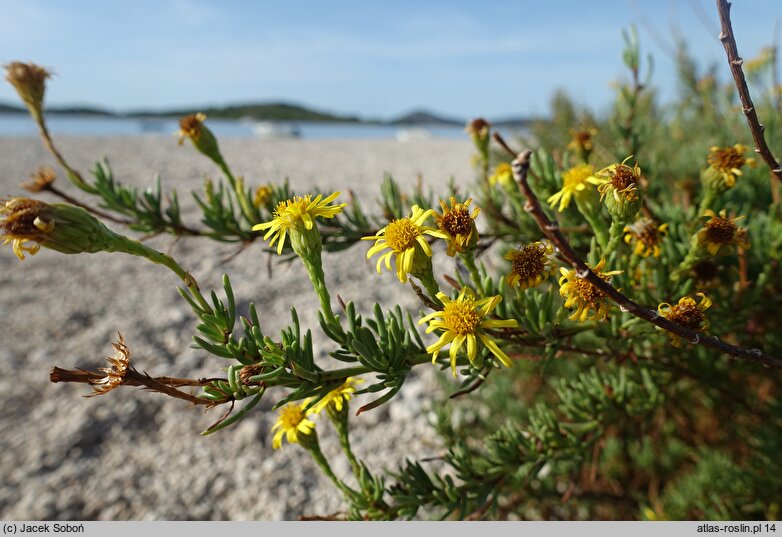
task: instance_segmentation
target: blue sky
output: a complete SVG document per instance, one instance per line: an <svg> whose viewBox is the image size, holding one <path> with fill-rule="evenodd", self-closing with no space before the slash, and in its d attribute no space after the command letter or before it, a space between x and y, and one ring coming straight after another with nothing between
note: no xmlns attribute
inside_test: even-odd
<svg viewBox="0 0 782 537"><path fill-rule="evenodd" d="M718 22L714 0L601 0L431 1L287 0L275 1L137 0L133 2L113 0L0 0L0 62L33 61L56 71L46 99L53 104L94 104L121 110L181 106L220 105L252 101L287 101L334 112L387 119L419 107L462 118L481 116L492 118L546 113L552 91L563 87L579 102L601 112L612 99L611 82L627 76L621 63L622 29L637 23L643 52L654 54L653 84L659 87L663 98L670 98L675 90L674 63L665 48L672 45L674 32L684 37L701 64L725 63L723 49L716 37ZM773 41L775 24L782 24L782 0L735 0L732 14L740 53L748 58ZM9 84L1 84L0 102L17 101Z"/></svg>

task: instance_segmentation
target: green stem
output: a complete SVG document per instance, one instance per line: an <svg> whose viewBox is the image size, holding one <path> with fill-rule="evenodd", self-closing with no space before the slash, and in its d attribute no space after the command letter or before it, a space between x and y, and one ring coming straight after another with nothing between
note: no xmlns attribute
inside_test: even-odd
<svg viewBox="0 0 782 537"><path fill-rule="evenodd" d="M322 452L316 438L313 443L311 440L301 444L311 455L323 472L326 475L330 478L336 487L340 489L349 501L351 496L356 496L358 493L343 483L334 473ZM316 434L313 430L312 435Z"/></svg>
<svg viewBox="0 0 782 537"><path fill-rule="evenodd" d="M299 256L303 263L307 271L315 292L319 299L321 309L327 322L336 326L340 326L339 321L332 309L331 302L331 297L325 282L325 274L322 268L322 264L320 261L320 254L318 251L318 257L317 261L309 259L308 256L302 255Z"/></svg>
<svg viewBox="0 0 782 537"><path fill-rule="evenodd" d="M716 197L716 193L714 189L710 188L706 188L704 191L703 199L702 199L698 209L698 215L703 215L704 212L711 207Z"/></svg>
<svg viewBox="0 0 782 537"><path fill-rule="evenodd" d="M482 284L479 271L475 262L474 254L474 250L467 250L462 254L462 258L469 272L471 279L477 290L480 295L482 295Z"/></svg>
<svg viewBox="0 0 782 537"><path fill-rule="evenodd" d="M326 412L337 432L342 449L351 466L354 475L358 481L360 481L361 471L361 467L351 448L349 437L348 422L348 403L344 400L341 410L337 410L331 403L326 409Z"/></svg>
<svg viewBox="0 0 782 537"><path fill-rule="evenodd" d="M440 290L439 286L434 278L433 274L431 272L418 275L417 276L431 298L435 301L440 301L437 298L437 294Z"/></svg>
<svg viewBox="0 0 782 537"><path fill-rule="evenodd" d="M607 245L604 251L604 255L608 255L616 249L620 243L623 233L624 225L621 221L613 220L610 227L609 232L609 240Z"/></svg>
<svg viewBox="0 0 782 537"><path fill-rule="evenodd" d="M241 211L247 222L253 225L258 223L249 199L247 198L242 181L237 181L235 177L223 157L219 154L219 158L215 160L216 163L228 180L236 198Z"/></svg>

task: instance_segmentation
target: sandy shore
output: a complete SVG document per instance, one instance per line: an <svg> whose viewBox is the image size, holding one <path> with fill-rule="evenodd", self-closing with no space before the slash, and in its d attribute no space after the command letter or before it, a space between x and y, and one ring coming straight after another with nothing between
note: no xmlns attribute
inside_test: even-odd
<svg viewBox="0 0 782 537"><path fill-rule="evenodd" d="M0 395L3 411L0 421L0 516L4 519L184 520L290 520L305 515L328 515L344 508L336 491L298 445L272 451L269 429L277 414L267 411L281 393L273 394L243 422L216 435L203 438L197 434L218 418L220 409L205 414L183 402L125 387L95 399L83 399L88 387L50 383L48 377L51 366L102 368L118 330L126 337L136 367L153 375L216 376L227 363L189 346L196 320L176 291L177 279L163 268L122 254L62 255L45 249L21 263L8 246L0 249L0 309L4 318L0 349ZM289 179L294 191L353 189L366 210L375 212L380 183L386 171L408 188L422 176L426 185L442 191L452 175L459 186L473 181L469 141L435 140L405 144L394 141L292 141L222 140L223 153L235 172L254 185ZM219 289L221 273L229 273L242 311L251 300L260 307L264 332L275 338L290 319L290 306L297 307L303 324L318 334L315 297L301 265L278 266L269 279L266 254L252 248L226 263L223 259L233 248L203 239L156 238L147 243L175 256L208 289ZM188 146L180 147L170 137L96 138L73 137L58 140L60 148L76 168L86 172L100 156L109 158L117 180L144 188L159 172L165 188L177 188L187 223L198 225L198 211L187 191L200 188L205 176L220 177L215 167ZM397 467L406 457L437 456L439 447L427 422L435 384L433 368L425 367L391 404L351 420L356 453L375 469ZM338 255L326 255L325 270L332 294L355 301L359 311L368 312L373 302L419 309L416 299L388 271L379 277L365 258L366 247L358 246ZM0 138L0 195L26 195L17 185L39 166L54 163L36 138ZM349 469L325 420L318 428L324 452L334 459L337 475L348 476ZM329 342L316 336L318 360L328 360ZM86 199L62 177L57 184L72 195Z"/></svg>

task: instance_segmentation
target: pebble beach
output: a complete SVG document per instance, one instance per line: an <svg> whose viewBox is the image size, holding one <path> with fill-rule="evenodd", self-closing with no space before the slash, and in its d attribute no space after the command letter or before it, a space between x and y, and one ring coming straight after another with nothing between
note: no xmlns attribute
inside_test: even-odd
<svg viewBox="0 0 782 537"><path fill-rule="evenodd" d="M49 382L51 367L95 369L103 366L120 331L132 353L132 365L153 376L202 377L220 376L228 362L190 346L197 321L176 290L179 280L163 267L122 254L65 255L44 249L20 263L8 245L0 249L0 309L4 323L0 338L0 463L3 479L0 489L0 516L7 520L293 520L345 513L339 493L300 447L286 444L273 451L270 430L277 414L269 409L284 393L269 393L246 419L212 436L198 435L223 414L221 408L205 412L184 402L127 386L88 400L89 386ZM228 164L249 186L288 181L296 193L341 191L345 202L350 188L368 213L377 214L381 181L388 172L407 190L421 180L426 187L444 194L451 179L463 189L474 181L471 143L465 140L434 139L405 143L394 140L285 140L229 139L219 141ZM321 334L317 321L318 303L301 263L283 265L254 245L234 256L235 247L201 238L159 236L146 239L146 244L171 255L196 277L202 289L220 291L222 273L230 276L241 315L252 300L259 309L263 331L275 339L290 320L290 307L296 307L303 326L313 328L316 359L325 364L334 345ZM58 147L72 165L86 175L98 159L107 158L118 181L145 189L159 173L164 190L177 189L186 224L198 226L200 213L189 191L200 190L205 178L220 179L219 169L188 145L180 146L168 135L124 137L55 137ZM418 368L398 396L385 406L350 419L355 453L374 470L394 469L407 458L436 457L442 451L431 425L432 404L445 396L439 377L451 376L427 365ZM400 284L392 271L377 275L373 263L366 260L366 243L337 254L324 253L324 269L332 296L354 301L359 312L369 313L375 301L389 308L396 303L417 313L422 306L410 289ZM58 171L57 187L75 197L95 203L69 183L37 138L0 137L0 194L4 196L32 196L19 187L39 166L50 165ZM338 476L348 477L351 470L325 417L317 424L322 447ZM141 235L109 223L110 228L136 238ZM37 196L46 201L60 201L48 194ZM357 404L369 402L371 396L360 396Z"/></svg>

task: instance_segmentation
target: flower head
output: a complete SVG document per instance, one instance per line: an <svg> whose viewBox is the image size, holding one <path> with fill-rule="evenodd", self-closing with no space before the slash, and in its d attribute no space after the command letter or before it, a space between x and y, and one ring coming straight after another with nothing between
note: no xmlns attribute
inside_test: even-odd
<svg viewBox="0 0 782 537"><path fill-rule="evenodd" d="M505 280L508 285L513 286L518 285L523 289L534 288L551 275L554 270L550 258L554 251L553 245L537 241L510 251L503 257L511 262L511 270Z"/></svg>
<svg viewBox="0 0 782 537"><path fill-rule="evenodd" d="M111 357L107 357L110 367L97 369L106 375L99 379L89 381L93 386L94 392L84 397L92 397L105 394L121 385L124 381L127 372L130 368L129 361L130 363L131 353L124 340L123 336L119 333L118 340L112 344L115 350L115 354Z"/></svg>
<svg viewBox="0 0 782 537"><path fill-rule="evenodd" d="M707 158L709 165L703 175L704 182L709 186L721 192L733 187L736 183L737 177L742 175L741 168L745 165L753 167L755 163L754 159L748 158L744 156L748 148L741 144L735 144L733 147L719 147L715 146L710 148L710 153Z"/></svg>
<svg viewBox="0 0 782 537"><path fill-rule="evenodd" d="M335 192L324 199L319 193L313 201L310 195L296 197L280 202L275 209L272 221L258 224L252 227L253 231L268 230L264 236L265 240L271 238L269 245L273 246L277 241L277 253L281 255L286 237L290 232L292 243L294 239L294 234L307 230L313 230L316 217L333 218L339 213L346 204L328 205L339 196L340 192Z"/></svg>
<svg viewBox="0 0 782 537"><path fill-rule="evenodd" d="M704 211L704 216L709 218L702 229L697 233L697 240L700 245L706 247L710 255L715 256L724 248L729 249L731 246L736 245L744 249L748 249L749 245L746 230L737 226L736 222L743 217L729 219L726 215L724 208L718 215L711 210Z"/></svg>
<svg viewBox="0 0 782 537"><path fill-rule="evenodd" d="M437 330L442 331L439 340L425 349L433 354L433 364L443 346L450 344L449 354L451 366L454 376L456 376L456 361L458 352L465 343L467 356L473 365L479 366L477 348L479 340L505 367L512 367L512 362L485 330L489 329L518 327L518 323L515 319L505 320L494 320L485 318L501 302L501 296L493 296L476 301L471 289L465 286L454 301L441 292L436 295L443 304L443 310L432 313L422 318L417 324L429 323L426 333Z"/></svg>
<svg viewBox="0 0 782 537"><path fill-rule="evenodd" d="M465 128L465 132L471 135L475 139L488 139L491 124L483 118L477 118L468 122Z"/></svg>
<svg viewBox="0 0 782 537"><path fill-rule="evenodd" d="M54 217L49 205L37 200L26 198L12 198L0 206L0 237L4 244L13 243L12 249L20 260L25 260L25 252L34 255L40 248L41 244L54 229L55 225Z"/></svg>
<svg viewBox="0 0 782 537"><path fill-rule="evenodd" d="M280 409L278 419L272 427L272 431L276 431L274 435L272 445L275 450L281 447L284 435L289 443L300 443L303 438L314 433L315 424L306 417L313 411L305 411L307 402L299 404L290 404Z"/></svg>
<svg viewBox="0 0 782 537"><path fill-rule="evenodd" d="M36 116L40 117L45 93L46 80L51 77L51 72L44 68L32 63L15 62L15 61L4 66L6 70L6 79L15 89L32 114Z"/></svg>
<svg viewBox="0 0 782 537"><path fill-rule="evenodd" d="M571 140L567 147L569 149L577 152L585 163L588 160L593 148L593 139L597 132L596 128L584 128L579 130L571 129L570 128Z"/></svg>
<svg viewBox="0 0 782 537"><path fill-rule="evenodd" d="M643 218L631 225L624 227L625 236L624 239L627 244L635 243L634 248L634 254L639 256L646 257L650 256L657 257L660 255L660 244L667 233L668 224L666 223L657 226L651 219Z"/></svg>
<svg viewBox="0 0 782 537"><path fill-rule="evenodd" d="M569 205L572 197L578 196L588 188L590 184L595 186L602 183L594 174L594 168L588 164L580 164L565 171L562 175L562 189L547 199L547 201L553 209L559 202L558 210L562 213Z"/></svg>
<svg viewBox="0 0 782 537"><path fill-rule="evenodd" d="M597 188L601 195L601 202L605 197L605 204L613 218L622 221L627 221L633 218L640 208L640 198L638 188L641 170L637 163L631 167L625 163L633 156L629 156L621 163L615 163L601 170L596 174L602 184Z"/></svg>
<svg viewBox="0 0 782 537"><path fill-rule="evenodd" d="M179 145L183 144L185 139L189 139L195 143L200 138L205 127L204 122L206 119L206 115L200 112L182 117L179 122L180 130L178 131L179 139Z"/></svg>
<svg viewBox="0 0 782 537"><path fill-rule="evenodd" d="M391 270L391 259L395 255L395 266L398 279L404 284L407 280L407 274L416 275L421 269L421 265L427 263L430 268L432 251L424 235L429 235L447 240L451 237L445 232L423 224L435 212L431 209L424 210L414 204L411 216L394 220L374 235L369 237L362 237L362 240L373 240L377 242L367 251L367 259L385 249L390 249L377 260L376 268L379 274L384 261L387 270Z"/></svg>
<svg viewBox="0 0 782 537"><path fill-rule="evenodd" d="M495 185L498 183L504 186L507 185L513 185L514 182L512 169L512 165L506 162L502 162L495 167L494 172L489 178L490 185Z"/></svg>
<svg viewBox="0 0 782 537"><path fill-rule="evenodd" d="M56 172L50 166L41 166L35 173L30 176L32 180L21 184L21 187L33 193L49 189L50 185L56 180Z"/></svg>
<svg viewBox="0 0 782 537"><path fill-rule="evenodd" d="M447 254L452 257L458 252L463 252L467 249L474 248L478 238L478 233L474 221L480 212L480 208L475 208L471 215L469 209L472 199L468 199L463 203L457 202L452 195L449 199L450 207L441 199L440 203L443 213L432 212L439 229L449 236L446 240L448 245Z"/></svg>
<svg viewBox="0 0 782 537"><path fill-rule="evenodd" d="M711 300L702 293L699 292L695 294L701 298L700 303L696 303L695 299L688 297L681 298L675 306L668 303L661 303L658 307L658 313L668 320L676 323L692 331L704 331L709 327L709 323L704 313L712 304ZM677 347L680 345L680 338L674 334L670 333L673 345Z"/></svg>
<svg viewBox="0 0 782 537"><path fill-rule="evenodd" d="M272 188L268 185L262 185L257 188L254 194L253 199L253 206L258 207L266 206L267 202L271 199L273 192Z"/></svg>
<svg viewBox="0 0 782 537"><path fill-rule="evenodd" d="M575 269L560 268L561 276L559 281L560 289L560 295L566 298L565 308L577 308L568 318L581 322L588 320L599 320L607 318L609 309L609 302L604 292L586 280L586 278L580 277ZM615 271L601 272L606 263L606 259L602 259L592 270L597 276L605 281L610 282L611 276L621 273L623 271Z"/></svg>
<svg viewBox="0 0 782 537"><path fill-rule="evenodd" d="M344 406L352 397L356 390L354 386L364 381L354 377L348 377L341 385L331 391L317 403L313 406L313 413L319 413L328 407L332 407L340 413Z"/></svg>

